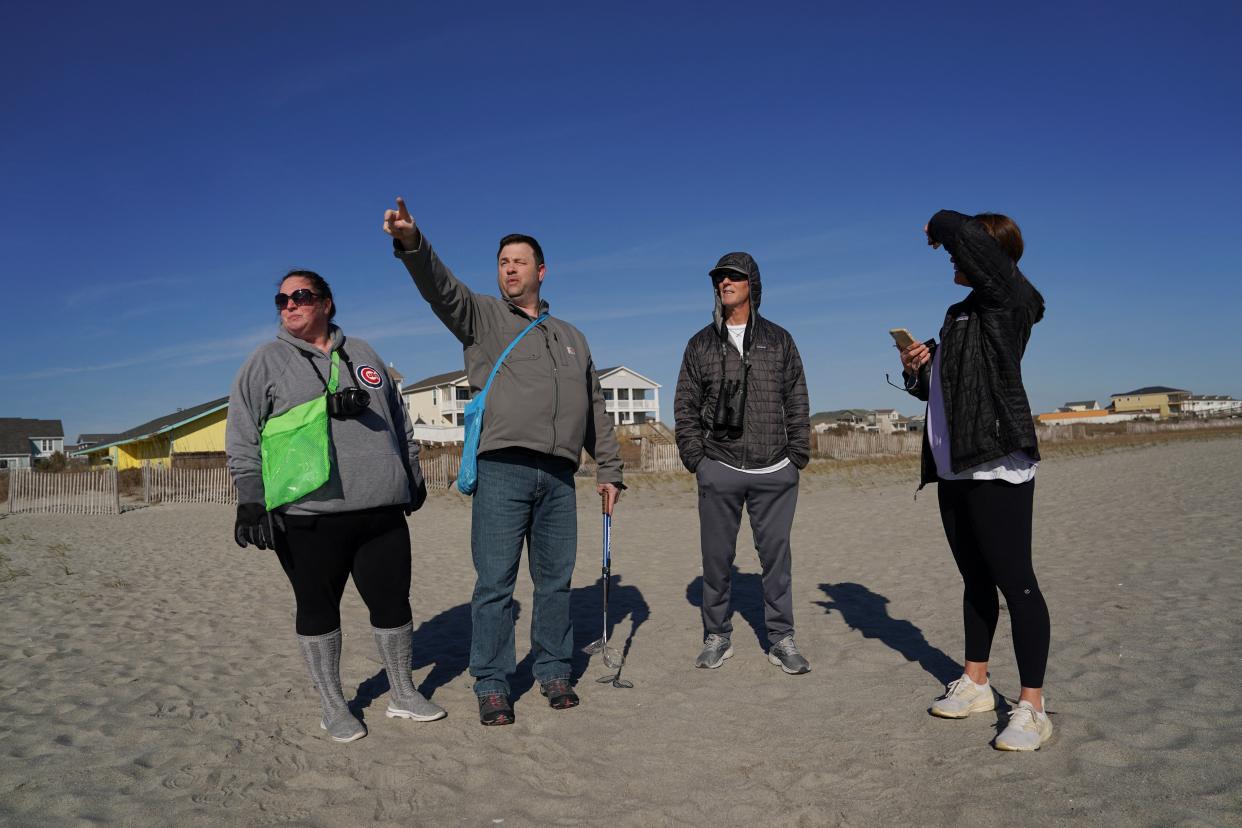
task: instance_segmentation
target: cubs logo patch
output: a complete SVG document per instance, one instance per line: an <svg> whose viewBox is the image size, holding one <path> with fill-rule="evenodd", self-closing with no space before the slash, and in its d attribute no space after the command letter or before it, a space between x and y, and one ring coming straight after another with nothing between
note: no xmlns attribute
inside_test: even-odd
<svg viewBox="0 0 1242 828"><path fill-rule="evenodd" d="M380 388L383 384L383 374L370 365L360 365L356 371L357 377L362 384L372 388Z"/></svg>

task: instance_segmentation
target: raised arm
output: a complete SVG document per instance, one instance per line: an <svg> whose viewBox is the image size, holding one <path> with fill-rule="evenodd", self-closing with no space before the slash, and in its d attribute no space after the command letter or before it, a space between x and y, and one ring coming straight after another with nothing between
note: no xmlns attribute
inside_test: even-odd
<svg viewBox="0 0 1242 828"><path fill-rule="evenodd" d="M404 263L420 293L443 324L466 346L473 342L479 315L477 297L441 261L421 233L402 198L397 197L397 210L388 209L384 214L383 231L393 238L394 255Z"/></svg>
<svg viewBox="0 0 1242 828"><path fill-rule="evenodd" d="M951 255L955 265L982 299L985 307L998 308L1012 307L1019 301L1021 281L1015 263L979 221L969 216L949 210L941 210L932 217L927 226L928 239L933 245L942 244Z"/></svg>

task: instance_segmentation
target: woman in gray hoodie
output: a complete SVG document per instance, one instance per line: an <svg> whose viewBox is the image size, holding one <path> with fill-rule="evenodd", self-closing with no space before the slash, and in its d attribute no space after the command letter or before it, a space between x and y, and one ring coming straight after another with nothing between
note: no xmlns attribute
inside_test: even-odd
<svg viewBox="0 0 1242 828"><path fill-rule="evenodd" d="M342 640L339 603L350 574L368 608L375 639L392 688L386 716L431 721L446 713L415 690L411 677L412 636L410 544L406 515L420 507L427 496L411 427L403 403L380 358L365 341L348 337L332 322L336 309L329 285L313 271L295 270L285 276L275 298L281 324L275 340L259 347L240 369L230 395L226 442L229 468L239 495L235 536L238 545L274 549L295 592L298 642L322 705L321 726L335 742L349 742L366 736L366 727L350 710L342 694L339 668ZM265 491L264 462L274 466L302 455L263 440L268 424L295 408L327 397L327 480L300 496ZM319 461L324 461L323 431L318 431ZM266 488L275 489L271 473Z"/></svg>

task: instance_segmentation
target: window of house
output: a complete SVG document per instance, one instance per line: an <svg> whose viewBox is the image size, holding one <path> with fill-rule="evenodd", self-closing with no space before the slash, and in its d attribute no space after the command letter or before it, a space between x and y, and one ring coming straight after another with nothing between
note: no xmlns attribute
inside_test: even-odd
<svg viewBox="0 0 1242 828"><path fill-rule="evenodd" d="M642 423L649 422L651 419L649 412L642 411L644 412L633 412L633 422L637 424Z"/></svg>
<svg viewBox="0 0 1242 828"><path fill-rule="evenodd" d="M614 398L614 389L610 388L602 388L603 398L607 401L612 401Z"/></svg>
<svg viewBox="0 0 1242 828"><path fill-rule="evenodd" d="M455 392L455 399L458 401L470 401L470 389L467 387L456 387Z"/></svg>
<svg viewBox="0 0 1242 828"><path fill-rule="evenodd" d="M464 413L456 413L456 426L464 426Z"/></svg>
<svg viewBox="0 0 1242 828"><path fill-rule="evenodd" d="M434 388L432 390L432 402L433 406L438 405L438 389Z"/></svg>
<svg viewBox="0 0 1242 828"><path fill-rule="evenodd" d="M630 389L622 388L617 390L618 400L629 400Z"/></svg>
<svg viewBox="0 0 1242 828"><path fill-rule="evenodd" d="M638 388L631 390L631 399L636 400L644 400L648 399L648 389Z"/></svg>

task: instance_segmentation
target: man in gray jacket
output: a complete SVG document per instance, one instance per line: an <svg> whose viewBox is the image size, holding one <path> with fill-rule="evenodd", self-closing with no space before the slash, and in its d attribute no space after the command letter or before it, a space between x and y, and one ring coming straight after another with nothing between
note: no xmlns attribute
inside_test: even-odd
<svg viewBox="0 0 1242 828"><path fill-rule="evenodd" d="M478 456L478 483L473 502L471 542L476 581L471 603L472 629L470 664L483 725L505 725L514 722L508 679L516 669L512 596L524 540L528 545L534 592L531 633L535 677L553 709L566 709L580 703L570 682L573 639L570 615L570 583L576 555L577 528L574 476L584 448L598 461L598 487L610 515L623 487L619 448L585 337L574 326L549 315L510 352L488 392ZM546 270L539 242L529 236L511 235L501 240L497 257L500 298L473 293L440 261L410 215L403 200L398 197L396 210L386 210L382 229L394 238L394 255L403 262L434 313L463 345L466 373L473 392L479 392L500 355L530 322L549 310L539 294Z"/></svg>

